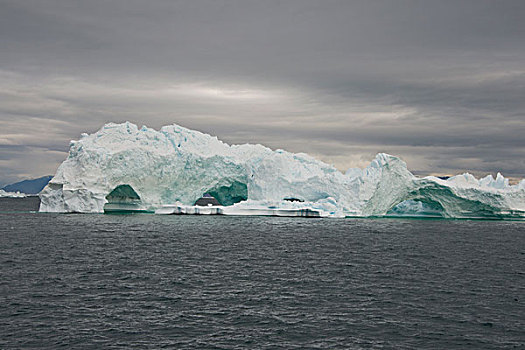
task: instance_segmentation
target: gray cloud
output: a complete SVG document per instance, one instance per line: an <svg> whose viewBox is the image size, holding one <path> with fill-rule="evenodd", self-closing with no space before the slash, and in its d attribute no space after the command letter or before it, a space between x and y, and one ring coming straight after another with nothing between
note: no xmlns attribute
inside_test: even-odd
<svg viewBox="0 0 525 350"><path fill-rule="evenodd" d="M154 127L175 123L213 134L230 143L259 143L296 152L307 152L342 169L366 165L378 151L400 155L417 174L451 174L471 170L478 175L500 171L509 177L525 176L525 68L524 25L525 1L470 0L448 1L234 1L121 1L0 0L0 181L0 185L26 177L52 174L67 152L69 140L78 138L81 132L94 132L105 122L129 121Z"/></svg>

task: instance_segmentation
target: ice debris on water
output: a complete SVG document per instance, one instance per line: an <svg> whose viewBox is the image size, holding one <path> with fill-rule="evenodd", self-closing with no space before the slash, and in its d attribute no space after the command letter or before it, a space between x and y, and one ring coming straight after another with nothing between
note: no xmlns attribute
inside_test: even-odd
<svg viewBox="0 0 525 350"><path fill-rule="evenodd" d="M521 218L525 216L525 179L513 186L499 173L495 179L490 175L479 180L468 173L452 177L446 180L431 176L421 178L413 175L401 159L384 153L378 154L368 167L361 169L350 169L345 173L304 153L295 154L281 150L272 150L261 145L229 145L212 136L176 125L162 127L159 131L127 122L120 124L109 123L93 135L83 134L80 140L71 142L68 158L60 165L55 176L41 193L40 212L64 212L97 213L115 210L144 211L162 213L212 213L229 215L286 215L338 217L353 216L359 217L409 215L413 216ZM217 210L194 209L194 205L204 194L215 197L221 205Z"/></svg>

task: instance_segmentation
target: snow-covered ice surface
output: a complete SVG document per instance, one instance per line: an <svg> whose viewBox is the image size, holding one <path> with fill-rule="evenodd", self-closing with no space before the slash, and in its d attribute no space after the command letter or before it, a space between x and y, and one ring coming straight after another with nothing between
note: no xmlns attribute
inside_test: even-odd
<svg viewBox="0 0 525 350"><path fill-rule="evenodd" d="M40 194L42 212L63 212L102 213L107 207L166 213L175 207L190 208L205 192L215 197L221 205L221 213L227 215L290 213L310 210L329 217L357 216L361 217L402 215L419 216L437 216L455 218L525 218L525 179L516 185L509 185L508 180L499 174L495 179L490 175L479 180L467 173L444 180L432 176L420 178L413 175L402 160L380 152L366 169L350 169L344 174L332 166L319 161L304 153L295 154L281 150L274 151L261 145L229 145L209 135L175 125L165 126L159 131L127 122L120 124L109 123L93 135L83 134L80 140L71 142L68 158L61 164L52 180Z"/></svg>
<svg viewBox="0 0 525 350"><path fill-rule="evenodd" d="M0 190L0 198L4 197L13 198L22 198L27 197L27 195L23 193L19 192L7 192L1 189Z"/></svg>

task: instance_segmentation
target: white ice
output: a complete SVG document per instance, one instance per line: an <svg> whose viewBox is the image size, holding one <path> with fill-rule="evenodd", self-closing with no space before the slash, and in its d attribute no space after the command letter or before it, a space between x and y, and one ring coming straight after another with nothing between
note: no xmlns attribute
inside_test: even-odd
<svg viewBox="0 0 525 350"><path fill-rule="evenodd" d="M382 216L404 206L413 208L412 202L438 212L444 217L525 217L525 180L513 186L500 174L495 178L488 176L479 180L467 173L444 180L432 176L420 178L413 175L402 160L380 152L366 169L350 169L345 173L304 153L295 154L281 150L274 151L261 145L229 145L209 135L175 125L165 126L159 131L127 122L120 124L109 123L93 135L83 134L80 140L71 142L68 158L61 164L52 180L40 195L42 212L63 212L102 213L106 204L129 193L135 200L123 204L142 210L163 212L171 206L190 207L205 193L209 193L219 200L229 214L237 214L271 210L297 211L307 209L319 212L321 216L339 217L350 216ZM284 199L297 199L293 203Z"/></svg>
<svg viewBox="0 0 525 350"><path fill-rule="evenodd" d="M1 189L0 190L0 197L17 198L22 198L27 197L27 195L23 193L16 191L18 192L7 192Z"/></svg>

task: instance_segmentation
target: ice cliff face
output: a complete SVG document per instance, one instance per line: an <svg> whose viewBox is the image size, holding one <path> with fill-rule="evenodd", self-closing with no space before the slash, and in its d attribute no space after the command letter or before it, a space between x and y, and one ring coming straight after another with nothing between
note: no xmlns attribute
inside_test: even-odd
<svg viewBox="0 0 525 350"><path fill-rule="evenodd" d="M434 177L418 178L411 174L401 159L385 154L379 154L366 169L350 169L345 175L333 167L304 154L295 154L280 150L275 151L260 145L228 145L211 136L175 125L163 127L160 131L144 127L140 129L132 123L114 124L110 123L92 135L83 134L80 140L71 142L69 155L46 188L40 194L42 212L64 212L101 213L107 205L114 203L137 206L145 210L153 210L163 205L177 203L192 205L205 193L211 194L223 205L236 205L232 208L253 207L306 208L322 211L328 216L380 216L401 211L418 212L431 210L445 217L500 217L525 215L525 180L512 187L499 173L496 179L491 176L478 180L471 175L466 174L443 180Z"/></svg>

